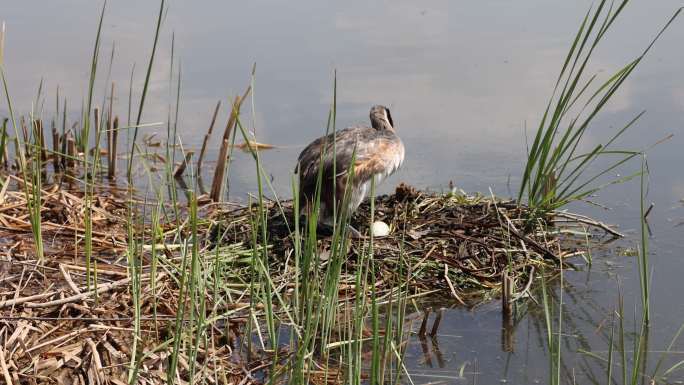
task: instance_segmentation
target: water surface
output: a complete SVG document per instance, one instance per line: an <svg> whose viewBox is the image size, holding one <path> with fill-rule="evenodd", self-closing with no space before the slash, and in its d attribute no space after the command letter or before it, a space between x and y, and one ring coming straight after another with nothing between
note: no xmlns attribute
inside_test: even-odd
<svg viewBox="0 0 684 385"><path fill-rule="evenodd" d="M401 180L425 189L442 190L451 181L463 190L515 194L525 151L525 132L534 132L571 39L591 2L505 1L488 0L468 3L448 1L355 1L333 4L309 0L294 2L262 1L229 2L215 1L169 3L143 121L166 121L176 85L170 86L171 42L174 35L174 71L182 70L178 132L185 148L198 148L208 126L214 104L242 92L248 84L252 63L257 67L253 117L258 140L279 147L263 154L264 164L281 196L289 196L290 176L299 150L324 131L333 91L333 70L337 70L337 127L366 122L372 104L388 104L406 147L406 165L382 187L386 193ZM589 131L587 145L596 144L644 109L648 112L619 145L640 149L672 133L675 137L647 153L651 173L648 200L656 204L650 216L653 277L651 349L663 351L683 320L684 265L681 253L684 214L683 129L684 117L684 20L672 26ZM57 85L78 116L86 87L100 3L69 0L47 2L5 1L0 18L7 21L6 66L13 101L19 110L28 112L42 78L48 96L42 104L43 115L52 116ZM515 327L512 346L503 345L499 304L494 303L472 310L454 308L447 311L436 344L426 340L429 356L425 356L418 338L411 342L408 364L415 384L430 383L516 384L547 383L548 373L542 311L531 304ZM595 255L594 265L582 272L567 272L564 290L564 382L604 383L605 367L577 350L606 351L606 323L617 303L619 281L629 315L638 302L639 285L634 259L609 250ZM135 63L134 88L139 95L151 45L158 3L127 0L109 3L104 22L101 67L98 90L104 90L109 54L116 47L111 77L117 84L116 110L126 116L128 79ZM638 55L682 1L668 0L653 2L642 0L631 3L599 49L590 71L605 76ZM630 236L618 245L633 248L637 243L639 184L632 182L605 190L591 200L604 206L577 204L572 209L620 226ZM239 155L231 167L231 195L238 200L254 189L254 166L247 155ZM166 127L143 129L145 134L165 135ZM639 169L636 161L621 171L625 175ZM208 158L213 160L218 141L213 139ZM670 354L667 362L682 360L681 354ZM203 172L209 181L210 165ZM225 122L225 108L218 121Z"/></svg>

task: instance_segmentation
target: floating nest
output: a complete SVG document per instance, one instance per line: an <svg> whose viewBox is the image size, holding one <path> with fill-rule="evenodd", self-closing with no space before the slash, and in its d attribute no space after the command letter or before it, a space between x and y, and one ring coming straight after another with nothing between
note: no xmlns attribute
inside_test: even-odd
<svg viewBox="0 0 684 385"><path fill-rule="evenodd" d="M405 282L416 295L439 295L452 298L464 305L474 305L500 294L504 277L513 283L512 291L523 297L540 271L555 272L559 266L574 267L567 259L582 254L586 249L587 237L601 236L609 231L615 234L609 227L588 218L563 212L555 213L544 219L530 220L530 210L514 201L461 193L438 194L419 191L402 183L393 194L375 197L374 220L387 223L391 230L388 236L373 238L372 259L380 281L373 283L379 291L388 293L395 289L397 282ZM214 210L208 216L214 224L211 231L213 241L222 244L252 244L257 205L229 210ZM280 264L293 252L293 226L292 201L266 203L269 258L275 265ZM367 199L358 209L350 223L367 238L352 240L342 270L353 276L361 253L369 254L369 225L372 221L370 203ZM318 254L321 264L325 264L330 255L331 236L320 236L318 240ZM343 294L354 295L347 290Z"/></svg>
<svg viewBox="0 0 684 385"><path fill-rule="evenodd" d="M0 352L14 383L127 383L132 356L138 366L138 378L145 383L164 383L170 347L158 348L172 334L182 292L178 278L183 237L191 238L188 222L172 220L153 229L141 209L136 214L133 228L138 259L135 271L130 265L126 215L128 196L122 191L101 187L90 204L93 209L93 254L91 269L97 263L97 290L87 284L84 242L86 201L81 191L62 185L44 186L41 196L41 215L45 253L43 260L36 257L27 202L18 178L14 189L0 191ZM390 298L403 288L412 298L438 296L471 306L501 294L504 281L515 295L511 301L524 297L543 270L550 273L586 248L587 228L599 233L609 228L590 219L560 212L542 221L529 221L529 210L512 201L464 194L431 194L401 184L394 194L376 197L374 219L386 222L392 230L388 236L374 239L352 239L342 260L339 292L341 301L354 297L354 276L361 259L371 255L373 286L380 301ZM179 354L179 376L188 380L192 359L203 374L223 372L228 383L259 383L259 371L273 366L270 351L248 351L239 343L244 340L244 327L250 316L263 317L263 306L248 296L254 242L261 242L252 227L258 206L226 206L206 205L201 208L198 229L200 241L200 265L212 272L214 260L222 259L223 282L233 294L228 303L213 296L224 295L207 289L206 308L224 315L210 329L210 343L195 357ZM291 202L268 202L266 216L268 221L267 250L271 279L283 298L289 298L294 273ZM315 246L318 267L323 270L330 261L331 237L321 237ZM351 221L363 233L368 233L371 206L366 201ZM136 300L140 307L138 351L132 351ZM153 274L151 254L153 247L165 261L165 267ZM136 299L133 295L133 270L141 295Z"/></svg>

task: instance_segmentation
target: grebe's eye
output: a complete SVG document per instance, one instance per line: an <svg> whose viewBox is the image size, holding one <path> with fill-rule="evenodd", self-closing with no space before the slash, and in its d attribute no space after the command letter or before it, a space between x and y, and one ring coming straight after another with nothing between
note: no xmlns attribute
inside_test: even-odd
<svg viewBox="0 0 684 385"><path fill-rule="evenodd" d="M390 127L391 125L393 129L394 127L394 125L393 120L391 116L390 111L389 109L385 108L385 111L387 119L389 121Z"/></svg>

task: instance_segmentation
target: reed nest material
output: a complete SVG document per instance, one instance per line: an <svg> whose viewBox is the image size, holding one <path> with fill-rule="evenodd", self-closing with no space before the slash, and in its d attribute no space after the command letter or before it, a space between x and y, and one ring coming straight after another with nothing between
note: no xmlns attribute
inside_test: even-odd
<svg viewBox="0 0 684 385"><path fill-rule="evenodd" d="M133 214L134 224L127 223L128 195L114 186L98 186L92 199L93 247L91 282L87 281L83 244L85 200L79 189L57 184L44 186L41 195L41 218L46 257L40 261L35 254L24 186L18 178L9 177L0 199L0 379L6 374L13 384L36 383L127 383L132 364L141 383L165 384L175 322L181 305L189 306L179 280L183 264L182 250L188 250L188 242L178 238L178 234L190 235L187 222L171 220L152 230L140 209ZM451 297L453 301L473 305L500 294L504 275L514 300L524 297L544 267L550 272L579 250L558 229L540 222L526 223L526 208L509 201L461 194L430 194L402 185L393 194L376 198L375 218L389 223L391 235L373 240L374 283L379 303L392 299L401 285L408 285L412 298L433 296ZM206 299L206 338L195 356L179 352L177 378L180 383L191 383L202 377L213 383L259 383L267 371L285 365L290 352L279 351L279 362L273 362L273 351L245 347L247 325L251 317L262 320L265 313L261 298L250 298L249 284L252 269L255 205L227 209L208 204L199 211L199 263L207 273L201 295ZM291 202L267 203L269 269L273 283L287 303L290 298L294 270ZM361 253L369 253L369 239L353 240L342 269L340 301L354 297L354 271ZM370 221L369 202L361 206L351 223L362 232L367 232ZM329 262L330 237L321 237L316 245L321 269ZM339 381L336 368L327 368L327 377L311 378L314 383ZM184 344L193 343L193 327L186 317L182 322L189 331ZM159 266L153 269L151 250L159 251ZM136 321L140 330L136 350L132 350ZM129 265L132 244L139 258ZM131 225L134 241L129 239L127 226ZM221 282L213 281L215 272L221 275ZM135 302L140 303L140 314L135 313ZM134 285L140 287L137 300Z"/></svg>
<svg viewBox="0 0 684 385"><path fill-rule="evenodd" d="M31 203L26 194L40 197L40 214L41 230L48 252L54 255L71 255L78 258L77 245L82 242L85 231L85 218L86 204L92 209L91 219L93 227L92 237L94 252L108 254L115 250L125 248L127 243L125 228L126 207L125 194L114 186L101 186L96 190L91 202L87 202L82 191L77 186L57 183L43 187L39 193L34 194L34 186L28 185L24 190L24 181L10 174L3 181L4 188L0 190L0 251L14 254L26 252L30 255L34 248L32 237L31 216L29 208Z"/></svg>
<svg viewBox="0 0 684 385"><path fill-rule="evenodd" d="M124 270L113 270L110 265L100 271L102 284L98 289L97 301L83 286L76 286L72 289L43 287L41 293L28 297L23 297L25 290L16 290L20 297L0 300L0 355L14 384L48 383L67 384L128 384L131 364L139 366L136 383L163 384L168 383L166 371L169 361L170 349L165 343L173 331L179 294L171 279L160 273L152 286L150 274L143 275L141 281L144 288L140 299L142 311L137 349L134 348L134 303L129 288L131 281ZM190 364L196 364L195 379L206 378L208 383L260 383L251 375L272 364L269 353L255 351L250 360L240 359L240 348L236 346L236 332L244 325L244 318L229 318L222 326L218 323L210 331L211 346L201 348L195 358L181 352L178 357L178 384L197 383L189 377ZM23 279L15 281L16 271L2 284L14 281L19 285L28 284L35 292L38 288L33 281L47 279L53 284L59 282L57 274L64 272L70 276L69 280L78 282L82 272L79 267L60 263L58 271L48 268L34 270L25 266L19 274ZM235 309L245 309L236 304Z"/></svg>
<svg viewBox="0 0 684 385"><path fill-rule="evenodd" d="M141 247L141 265L135 271L128 263L127 209L129 201L126 192L112 185L99 185L91 202L93 256L89 275L86 268L84 244L86 200L78 186L55 184L43 187L40 194L42 235L46 247L43 260L37 258L29 216L30 212L23 181L9 175L0 194L0 383L21 384L96 384L128 384L131 373L130 368L137 366L138 383L167 384L166 372L171 348L163 343L172 335L180 304L184 302L177 279L180 271L155 271L150 264L148 247ZM178 359L178 383L196 383L189 376L191 364L196 367L195 378L209 378L208 383L259 383L257 374L273 364L272 353L253 350L246 359L246 349L239 345L249 302L238 301L212 309L224 314L209 330L211 346L202 346L195 358L180 352ZM134 285L140 286L139 341L135 350L133 341L136 323ZM172 246L166 249L170 269L178 262L179 249ZM134 226L134 239L145 239L150 229ZM237 255L245 250L232 248ZM134 206L140 208L141 202L133 202ZM34 186L27 186L31 195Z"/></svg>
<svg viewBox="0 0 684 385"><path fill-rule="evenodd" d="M96 384L128 384L132 368L136 369L137 383L168 384L167 373L172 348L169 344L173 335L181 305L188 309L190 304L180 285L181 247L174 242L175 221L161 225L159 267L154 269L150 260L151 244L143 245L153 231L135 222L143 216L143 210L136 210L133 216L133 241L128 236L127 212L130 199L125 192L112 185L97 185L92 201L93 253L89 275L87 271L84 244L86 200L78 187L61 184L45 185L40 194L42 236L46 246L43 260L37 257L29 218L30 212L26 191L32 194L34 186L24 186L19 178L7 176L0 197L0 383L17 384ZM208 383L259 384L265 371L274 367L273 351L265 351L254 346L243 346L250 305L249 298L239 295L226 303L221 296L228 290L239 294L241 287L236 277L226 275L226 281L236 278L217 294L207 288L207 318L211 318L203 328L208 341L192 357L184 348L179 352L176 383L189 384L204 378ZM224 247L233 259L250 255L250 251L238 245ZM205 247L201 255L205 271L212 271L215 258ZM184 338L199 326L186 319L180 323ZM140 241L139 259L129 259L130 246ZM334 382L339 376L331 367L325 380ZM263 305L251 313L258 318L263 318ZM314 376L314 383L324 383L323 376ZM278 351L281 360L288 357L288 351ZM135 200L133 207L141 209L144 203ZM136 315L136 302L141 312Z"/></svg>
<svg viewBox="0 0 684 385"><path fill-rule="evenodd" d="M586 247L586 238L604 234L601 223L573 216L558 227L553 215L546 221L529 222L528 208L510 200L503 200L479 195L426 193L403 184L396 189L394 194L377 197L375 201L375 220L382 220L390 226L391 232L388 236L373 239L372 258L380 281L373 283L378 291L389 296L399 282L405 282L417 296L432 294L450 297L463 304L474 305L501 293L502 282L505 271L515 285L512 291L520 296L529 290L536 273L545 269L552 274L561 263L572 268L567 258L581 254ZM269 258L273 263L272 271L283 270L282 263L293 251L293 227L292 202L267 203ZM226 211L214 211L208 215L219 228L213 231L215 237L220 237L219 243L250 245L253 233L252 224L258 209L254 206ZM353 240L343 269L352 279L360 252L368 254L370 238ZM358 210L350 223L363 234L369 235L370 204L367 200ZM330 254L330 237L321 237L318 242L319 257L323 265ZM352 288L345 288L346 295L353 295ZM405 271L406 277L397 276L398 271ZM582 231L574 231L578 226Z"/></svg>

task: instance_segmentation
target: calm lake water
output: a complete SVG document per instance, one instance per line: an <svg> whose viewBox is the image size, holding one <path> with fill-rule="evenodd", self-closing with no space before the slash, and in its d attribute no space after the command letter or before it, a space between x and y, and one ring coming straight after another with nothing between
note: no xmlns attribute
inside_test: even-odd
<svg viewBox="0 0 684 385"><path fill-rule="evenodd" d="M291 172L302 146L323 133L333 92L333 71L337 69L338 127L367 122L370 105L388 104L406 147L406 165L382 186L386 193L402 180L424 189L443 190L449 181L469 192L492 190L501 195L515 195L525 154L525 126L531 134L539 121L570 42L591 1L528 1L354 1L335 4L312 1L169 2L143 121L166 121L175 86L169 87L172 33L175 37L175 70L182 67L181 100L178 132L186 148L198 148L208 126L215 103L242 92L249 82L252 63L256 62L255 123L258 140L278 147L263 153L264 167L270 172L279 195L289 197ZM652 318L648 367L652 368L684 319L684 263L682 252L684 221L684 134L684 21L676 21L605 110L586 138L588 144L597 144L644 109L648 112L620 141L620 146L640 149L672 133L675 137L647 152L651 174L648 201L656 204L651 214ZM68 97L74 118L79 114L87 82L100 2L64 1L4 1L0 15L7 23L5 58L10 90L17 110L28 112L42 78L47 95L43 109L45 117L53 116L55 88ZM619 249L637 246L639 219L639 183L635 181L601 191L592 201L601 205L577 204L571 209L617 225L630 236L594 258L594 265L581 272L567 272L564 290L563 380L567 383L605 383L605 365L583 353L579 349L605 354L611 312L618 304L618 281L622 288L628 321L639 302L639 285L634 257L620 255ZM512 349L502 349L500 304L495 302L472 310L457 308L446 311L436 344L426 340L427 358L418 339L411 341L408 364L414 383L517 384L548 383L548 367L542 310L531 303L515 327ZM129 74L135 62L134 88L139 96L151 47L158 2L122 0L109 3L103 28L102 58L97 97L102 100L111 46L116 45L111 75L118 88L115 109L125 117ZM630 4L596 54L590 71L604 77L638 55L682 2L678 0L640 1ZM254 189L254 166L247 155L239 155L231 167L232 196L238 200ZM675 345L665 364L684 360L684 341ZM166 127L143 129L143 133L165 135ZM638 160L620 171L627 175L639 169ZM673 384L684 379L684 370L670 377ZM208 158L214 158L218 140L213 140ZM225 122L225 108L218 121Z"/></svg>

